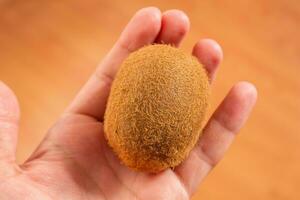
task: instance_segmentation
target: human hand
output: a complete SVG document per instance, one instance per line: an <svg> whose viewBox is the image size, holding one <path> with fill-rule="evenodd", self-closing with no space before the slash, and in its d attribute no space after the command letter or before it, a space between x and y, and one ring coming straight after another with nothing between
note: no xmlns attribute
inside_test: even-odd
<svg viewBox="0 0 300 200"><path fill-rule="evenodd" d="M188 31L189 27L189 20L183 12L176 10L169 10L162 14L157 8L149 7L138 11L126 27L117 42L85 85L74 100L47 134L45 138L27 161L20 165L15 163L15 154L17 142L19 113L18 103L14 95L4 84L0 84L0 199L28 200L39 199L70 199L74 200L79 199L109 199L171 200L176 199L185 200L190 198L209 171L219 162L240 128L246 120L256 100L256 90L250 83L240 82L233 87L207 123L203 135L187 159L175 169L169 169L157 174L152 174L133 171L122 165L108 146L103 134L103 117L111 83L123 60L132 52L148 44L161 42L178 46ZM196 43L192 53L205 66L211 81L213 79L217 68L222 59L222 51L219 45L212 40L204 39Z"/></svg>

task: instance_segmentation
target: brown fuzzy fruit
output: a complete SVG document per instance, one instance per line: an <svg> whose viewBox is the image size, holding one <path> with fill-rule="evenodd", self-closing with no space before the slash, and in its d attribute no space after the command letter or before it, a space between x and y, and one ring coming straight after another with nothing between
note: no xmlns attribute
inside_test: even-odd
<svg viewBox="0 0 300 200"><path fill-rule="evenodd" d="M154 172L158 172L167 168L177 166L185 159L196 143L202 131L202 128L208 106L209 88L209 81L205 70L196 58L178 49L168 45L150 45L133 52L123 63L113 82L105 114L104 125L105 135L109 144L120 159L127 167L141 171Z"/></svg>

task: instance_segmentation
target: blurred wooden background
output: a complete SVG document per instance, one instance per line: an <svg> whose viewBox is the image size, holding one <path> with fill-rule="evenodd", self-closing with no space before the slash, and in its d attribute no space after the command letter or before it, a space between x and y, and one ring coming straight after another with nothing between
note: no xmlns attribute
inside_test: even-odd
<svg viewBox="0 0 300 200"><path fill-rule="evenodd" d="M223 46L225 58L213 88L213 109L218 104L233 84L240 80L247 80L256 84L259 92L258 103L250 119L224 159L209 176L195 195L193 199L218 200L224 199L239 200L257 199L266 200L300 200L299 186L300 182L300 82L300 0L223 1L209 0L178 1L174 0L164 1L136 0L132 1L114 0L109 1L99 0L0 0L0 79L8 84L15 92L20 102L22 114L18 152L18 161L22 162L38 144L47 130L64 109L110 48L129 19L139 8L151 5L157 6L162 10L177 8L184 10L189 16L192 24L190 33L185 40L182 48L189 51L199 38L210 37L216 39Z"/></svg>

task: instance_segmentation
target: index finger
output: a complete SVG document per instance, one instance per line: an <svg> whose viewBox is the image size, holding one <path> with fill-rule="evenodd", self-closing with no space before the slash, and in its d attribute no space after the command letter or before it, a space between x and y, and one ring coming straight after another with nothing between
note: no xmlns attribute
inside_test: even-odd
<svg viewBox="0 0 300 200"><path fill-rule="evenodd" d="M101 120L105 110L106 103L109 93L111 84L115 75L117 72L119 67L125 58L132 52L146 45L153 43L159 32L161 27L161 13L159 9L154 7L148 7L140 10L135 14L125 28L120 37L111 50L94 73L80 91L66 111L68 113L73 113L85 115Z"/></svg>

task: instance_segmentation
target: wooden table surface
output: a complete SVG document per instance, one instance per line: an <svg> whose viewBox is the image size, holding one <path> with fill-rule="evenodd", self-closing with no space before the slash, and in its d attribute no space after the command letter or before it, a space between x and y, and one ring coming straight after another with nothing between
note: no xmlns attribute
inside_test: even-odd
<svg viewBox="0 0 300 200"><path fill-rule="evenodd" d="M273 200L300 200L300 99L300 0L214 1L178 1L174 0L164 1L137 0L131 1L113 0L109 1L93 0L52 0L0 0L0 79L5 82L14 90L20 101L22 115L18 150L17 155L19 163L23 161L41 140L47 130L68 104L116 40L120 32L135 11L143 6L156 5L162 10L177 8L184 10L189 15L192 25L191 30L182 47L189 52L194 42L203 37L215 38L223 46L225 57L213 88L212 102L214 109L233 84L241 80L251 81L257 86L259 94L258 103L248 122L223 160L207 178L192 199L217 199L246 200L250 199Z"/></svg>

